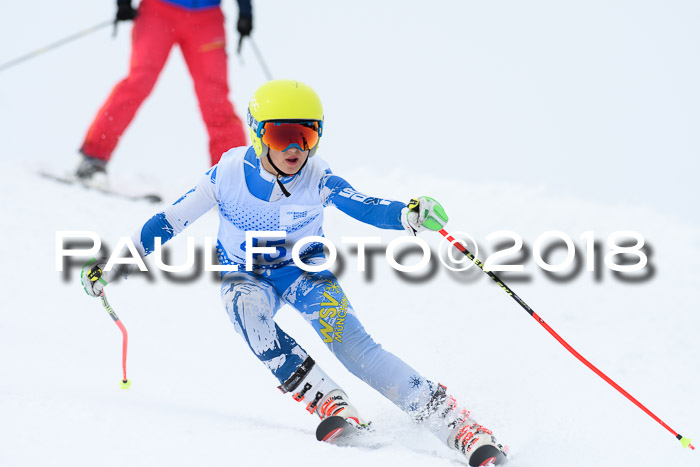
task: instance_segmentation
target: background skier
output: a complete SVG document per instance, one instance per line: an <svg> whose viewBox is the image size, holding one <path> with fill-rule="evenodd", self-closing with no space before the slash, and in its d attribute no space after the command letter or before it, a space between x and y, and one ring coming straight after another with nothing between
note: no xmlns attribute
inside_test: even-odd
<svg viewBox="0 0 700 467"><path fill-rule="evenodd" d="M142 0L137 10L132 7L131 0L117 0L118 9L115 21L134 20L132 35L132 49L128 75L116 85L90 126L80 149L81 157L74 175L85 184L99 186L106 184L106 166L120 138L132 120L139 107L152 90L173 46L179 45L193 81L202 116L208 132L211 163L215 164L225 150L246 144L243 126L228 97L229 93L224 19L219 0ZM252 10L250 0L238 0L239 12L237 28L241 38L250 35L252 28Z"/></svg>

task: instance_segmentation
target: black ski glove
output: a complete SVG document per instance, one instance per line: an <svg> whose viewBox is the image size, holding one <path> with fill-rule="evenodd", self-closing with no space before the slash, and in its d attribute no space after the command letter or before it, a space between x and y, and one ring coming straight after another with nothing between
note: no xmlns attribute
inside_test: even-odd
<svg viewBox="0 0 700 467"><path fill-rule="evenodd" d="M253 26L252 17L250 16L239 15L237 26L237 31L239 32L241 39L244 37L250 36L251 30L252 32Z"/></svg>
<svg viewBox="0 0 700 467"><path fill-rule="evenodd" d="M133 8L131 4L131 0L117 0L117 5L118 9L116 14L115 23L119 21L130 21L134 19L138 14L137 9Z"/></svg>

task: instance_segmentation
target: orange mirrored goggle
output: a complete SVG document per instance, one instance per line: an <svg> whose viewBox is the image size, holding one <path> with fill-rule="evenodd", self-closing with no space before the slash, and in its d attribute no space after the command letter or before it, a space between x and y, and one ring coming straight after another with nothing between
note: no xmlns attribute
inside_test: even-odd
<svg viewBox="0 0 700 467"><path fill-rule="evenodd" d="M258 131L263 143L267 145L268 147L277 151L284 151L295 147L303 151L309 150L317 145L321 134L321 126L318 121L300 122L280 122L268 121L261 124Z"/></svg>

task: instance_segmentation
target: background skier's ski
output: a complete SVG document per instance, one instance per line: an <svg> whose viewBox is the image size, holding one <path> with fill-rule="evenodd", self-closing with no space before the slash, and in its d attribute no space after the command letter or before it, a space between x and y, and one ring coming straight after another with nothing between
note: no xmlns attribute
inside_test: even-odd
<svg viewBox="0 0 700 467"><path fill-rule="evenodd" d="M160 203L163 201L161 196L155 193L132 194L119 191L106 187L95 187L82 184L78 179L71 175L59 175L44 171L38 171L39 175L43 178L51 180L68 185L80 185L86 188L111 196L134 201L146 201L154 203Z"/></svg>

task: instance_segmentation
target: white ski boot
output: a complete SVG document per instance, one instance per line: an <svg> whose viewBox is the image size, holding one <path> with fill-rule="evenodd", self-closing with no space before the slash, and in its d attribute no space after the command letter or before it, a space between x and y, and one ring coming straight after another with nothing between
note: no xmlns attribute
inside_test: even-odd
<svg viewBox="0 0 700 467"><path fill-rule="evenodd" d="M508 448L498 443L491 430L480 425L470 418L466 418L454 428L447 440L449 446L465 455L470 466L488 466L502 464L507 460L507 456Z"/></svg>
<svg viewBox="0 0 700 467"><path fill-rule="evenodd" d="M291 377L284 383L278 387L283 393L291 392L293 399L306 404L306 410L312 414L316 413L322 420L335 416L341 417L353 427L359 429L366 429L370 425L362 419L354 406L350 403L346 394L314 361L311 357L308 357Z"/></svg>
<svg viewBox="0 0 700 467"><path fill-rule="evenodd" d="M447 395L445 386L439 384L426 408L415 418L420 422L425 424L427 429L446 442L449 448L456 450L464 455L469 466L489 466L503 464L507 459L508 447L498 444L491 430L484 427L471 418L468 410L459 408L455 399L451 396Z"/></svg>
<svg viewBox="0 0 700 467"><path fill-rule="evenodd" d="M339 416L343 418L354 427L358 429L366 428L369 424L364 422L353 405L348 402L348 396L340 389L336 389L327 393L323 398L323 402L317 409L317 413L322 420L332 416Z"/></svg>

